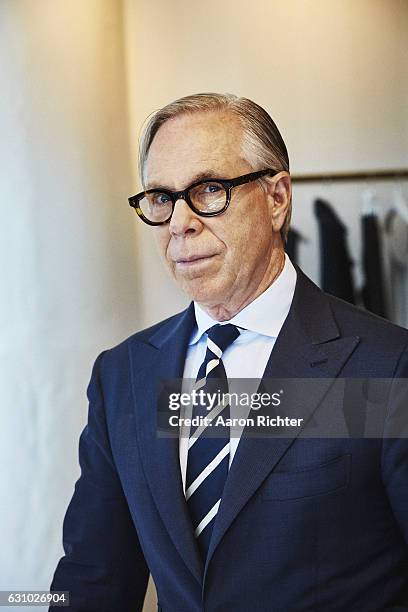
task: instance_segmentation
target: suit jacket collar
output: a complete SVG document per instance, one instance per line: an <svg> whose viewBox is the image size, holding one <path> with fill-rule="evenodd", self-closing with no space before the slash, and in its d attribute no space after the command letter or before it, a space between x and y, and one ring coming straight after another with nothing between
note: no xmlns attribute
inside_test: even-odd
<svg viewBox="0 0 408 612"><path fill-rule="evenodd" d="M307 277L297 264L293 264L297 272L296 286L290 310L287 318L284 327L295 324L302 336L308 338L312 344L319 344L339 337L340 333L331 309L328 297ZM176 339L179 343L187 337L187 343L195 325L194 304L192 301L187 309L165 321L152 335L147 337L147 343L160 350L166 343ZM183 347L184 355L187 349L187 344Z"/></svg>
<svg viewBox="0 0 408 612"><path fill-rule="evenodd" d="M178 437L158 437L156 427L157 379L182 378L188 341L195 324L193 303L189 308L161 325L154 333L142 340L135 337L129 345L139 446L146 477L160 515L177 550L196 579L204 586L209 564L225 533L239 512L259 487L295 439L242 438L232 463L215 523L208 556L204 568L194 537L190 518L184 497L180 470ZM324 379L307 398L297 393L295 384L290 400L294 410L300 405L306 422L359 342L359 337L342 338L331 308L329 298L297 267L297 280L295 292L289 313L278 337L264 373L264 383L268 386L268 379L320 377Z"/></svg>

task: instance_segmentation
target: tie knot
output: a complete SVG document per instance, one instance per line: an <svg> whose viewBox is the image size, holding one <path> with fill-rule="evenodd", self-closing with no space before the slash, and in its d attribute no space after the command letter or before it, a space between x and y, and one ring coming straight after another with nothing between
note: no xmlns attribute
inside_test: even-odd
<svg viewBox="0 0 408 612"><path fill-rule="evenodd" d="M240 334L239 330L236 326L232 324L228 324L224 325L216 324L207 331L208 338L219 348L222 353L226 350L226 348L232 344Z"/></svg>

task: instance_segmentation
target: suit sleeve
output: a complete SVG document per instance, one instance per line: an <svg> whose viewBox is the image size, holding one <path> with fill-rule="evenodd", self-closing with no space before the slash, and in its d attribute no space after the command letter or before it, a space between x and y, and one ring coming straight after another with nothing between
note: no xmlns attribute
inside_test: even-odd
<svg viewBox="0 0 408 612"><path fill-rule="evenodd" d="M406 543L408 544L408 351L406 347L399 360L391 387L388 403L383 439L382 468L383 480L386 488L393 512L398 523Z"/></svg>
<svg viewBox="0 0 408 612"><path fill-rule="evenodd" d="M71 612L135 612L142 610L149 573L112 456L107 430L102 392L100 382L100 369L104 352L95 361L87 392L89 403L88 422L81 434L79 444L79 460L81 472L65 516L63 526L63 545L65 554L58 563L50 590L70 591L70 605L67 609ZM51 606L48 612L57 612L60 608Z"/></svg>

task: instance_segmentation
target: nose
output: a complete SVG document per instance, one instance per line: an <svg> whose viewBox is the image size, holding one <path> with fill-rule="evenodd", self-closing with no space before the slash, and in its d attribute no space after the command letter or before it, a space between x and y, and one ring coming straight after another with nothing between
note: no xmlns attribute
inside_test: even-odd
<svg viewBox="0 0 408 612"><path fill-rule="evenodd" d="M169 230L172 235L177 236L182 236L187 234L191 234L199 232L202 224L199 218L189 207L184 197L180 197L175 203L173 213L169 225Z"/></svg>

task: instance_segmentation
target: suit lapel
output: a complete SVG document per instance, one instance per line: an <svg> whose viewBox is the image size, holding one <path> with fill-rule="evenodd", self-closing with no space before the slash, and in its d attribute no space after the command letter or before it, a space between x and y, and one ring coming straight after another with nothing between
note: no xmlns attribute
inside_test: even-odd
<svg viewBox="0 0 408 612"><path fill-rule="evenodd" d="M157 437L157 381L175 378L182 378L187 347L189 338L195 324L194 310L192 303L186 311L163 326L143 345L135 344L131 347L134 396L136 412L138 437L141 457L147 481L161 517L176 548L190 570L201 585L203 565L194 536L191 521L183 492L179 459L179 444L178 437Z"/></svg>
<svg viewBox="0 0 408 612"><path fill-rule="evenodd" d="M291 309L278 337L266 367L262 382L265 390L271 393L277 391L276 380L291 378L320 378L319 384L307 386L308 392L305 397L304 388L301 384L285 385L285 405L290 411L289 416L304 418L303 428L345 363L359 342L359 337L340 338L339 331L330 307L329 300L297 267L297 283ZM204 574L204 580L212 557L224 534L240 511L271 471L301 431L302 427L288 438L275 438L245 437L245 431L240 441L231 466L215 522Z"/></svg>

